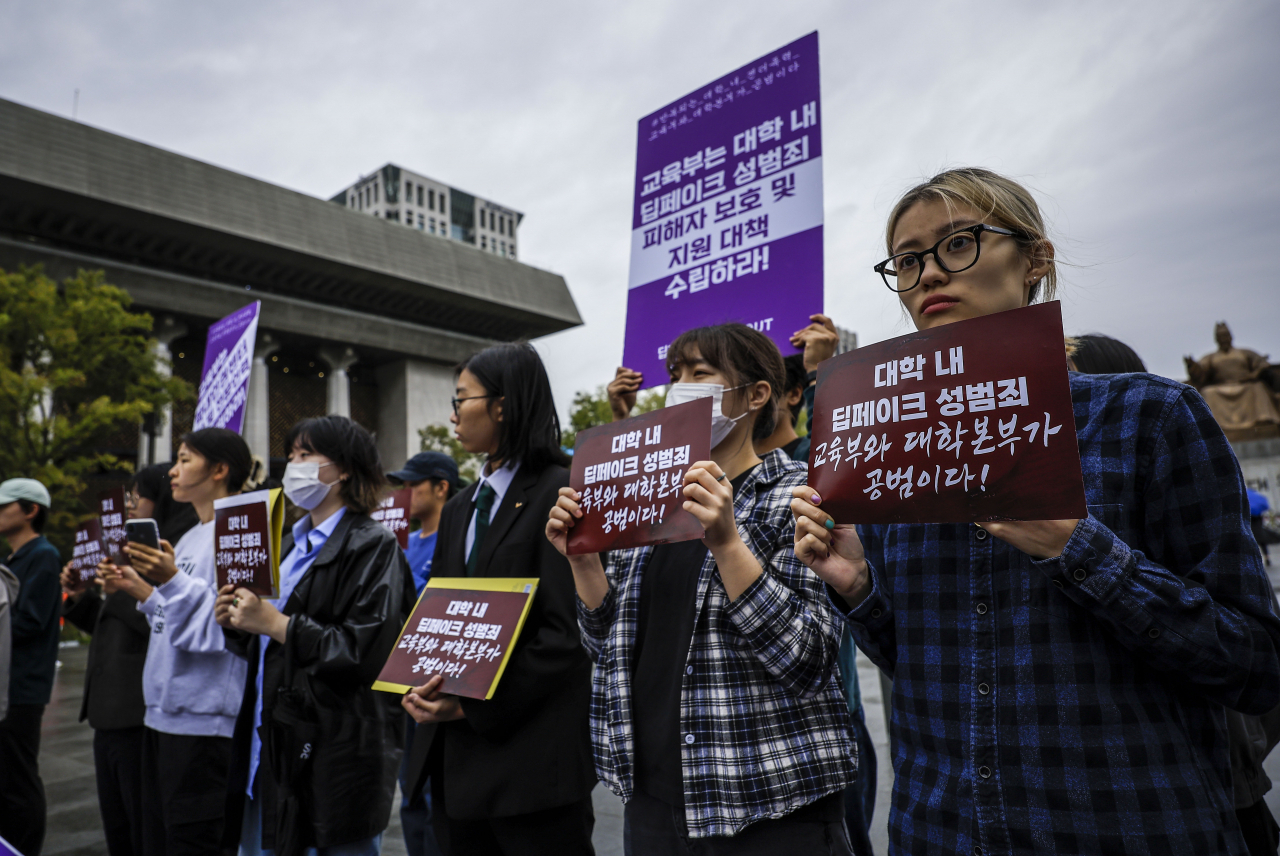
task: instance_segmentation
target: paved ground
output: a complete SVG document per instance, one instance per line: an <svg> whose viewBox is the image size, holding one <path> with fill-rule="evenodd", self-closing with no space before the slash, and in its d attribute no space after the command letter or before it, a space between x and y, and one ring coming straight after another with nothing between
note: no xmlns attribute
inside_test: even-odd
<svg viewBox="0 0 1280 856"><path fill-rule="evenodd" d="M91 746L92 733L87 724L77 722L87 647L62 648L60 655L62 663L51 704L45 715L42 740L41 767L49 802L49 829L44 852L48 856L98 856L106 852L97 805ZM878 792L871 837L876 853L887 854L887 816L892 777L879 671L859 652L859 674L868 725L878 756ZM596 812L595 843L598 856L622 856L622 804L601 786L594 793ZM398 818L394 814L384 839L383 853L389 856L405 856ZM1280 751L1270 757L1265 767L1272 780L1280 783ZM1266 796L1273 813L1280 818L1280 786ZM1280 563L1271 568L1274 583L1280 575Z"/></svg>

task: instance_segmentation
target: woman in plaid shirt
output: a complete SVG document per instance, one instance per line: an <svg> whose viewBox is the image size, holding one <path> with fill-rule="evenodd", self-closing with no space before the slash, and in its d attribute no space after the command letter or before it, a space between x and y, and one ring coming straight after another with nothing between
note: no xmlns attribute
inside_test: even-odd
<svg viewBox="0 0 1280 856"><path fill-rule="evenodd" d="M582 639L596 665L590 722L599 777L626 802L626 835L629 854L849 854L841 792L854 777L855 761L849 714L836 669L841 628L819 580L795 559L790 491L804 482L806 469L776 450L758 458L751 440L756 424L771 430L785 375L780 353L766 336L739 323L687 331L669 348L670 403L714 396L711 460L695 462L684 477L684 505L705 527L704 539L600 554L568 556L574 574ZM576 491L564 487L547 525L547 536L564 553L568 531L581 515Z"/></svg>
<svg viewBox="0 0 1280 856"><path fill-rule="evenodd" d="M890 824L891 852L1179 854L1248 853L1234 814L1224 706L1249 714L1264 714L1280 702L1280 618L1248 524L1244 486L1233 452L1205 403L1192 388L1146 373L1095 375L1071 373L1070 381L1089 515L1084 519L965 524L854 525L831 518L808 486L795 489L796 555L823 578L860 647L894 678L892 717L894 788ZM891 257L878 267L919 329L1011 309L1054 294L1054 258L1037 205L1024 187L984 169L951 170L908 192L891 214L886 237Z"/></svg>

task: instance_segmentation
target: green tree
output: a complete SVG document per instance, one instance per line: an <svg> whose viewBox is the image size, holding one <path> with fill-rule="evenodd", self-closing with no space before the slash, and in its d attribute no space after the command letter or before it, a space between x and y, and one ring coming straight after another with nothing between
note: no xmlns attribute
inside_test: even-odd
<svg viewBox="0 0 1280 856"><path fill-rule="evenodd" d="M450 428L440 425L431 425L419 430L421 451L436 451L445 453L454 459L458 466L461 478L471 482L479 477L480 469L486 457L481 454L467 452L453 434Z"/></svg>
<svg viewBox="0 0 1280 856"><path fill-rule="evenodd" d="M605 386L599 386L594 392L580 391L574 395L570 417L570 426L562 432L562 445L569 450L575 446L577 433L585 429L612 422L612 414ZM630 415L637 415L661 408L665 402L665 388L653 388L639 393Z"/></svg>
<svg viewBox="0 0 1280 856"><path fill-rule="evenodd" d="M149 314L129 312L131 299L124 291L106 283L104 273L82 271L58 285L37 266L9 272L0 269L0 429L6 442L0 444L0 479L22 476L38 479L49 488L53 500L46 532L58 546L65 546L72 529L87 510L80 500L87 474L120 469L120 461L102 449L112 438L141 424L145 416L173 400L191 396L189 385L178 379L164 377L156 368Z"/></svg>

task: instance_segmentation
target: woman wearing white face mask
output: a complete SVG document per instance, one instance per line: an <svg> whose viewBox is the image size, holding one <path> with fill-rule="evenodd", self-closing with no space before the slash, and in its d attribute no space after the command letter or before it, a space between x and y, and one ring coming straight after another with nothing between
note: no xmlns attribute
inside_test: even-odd
<svg viewBox="0 0 1280 856"><path fill-rule="evenodd" d="M343 416L330 416L300 421L285 438L290 458L283 481L287 498L310 513L297 522L282 548L279 598L273 602L228 585L219 592L216 615L231 648L249 660L244 702L236 728L231 782L234 792L248 796L241 816L240 854L319 854L323 856L374 856L389 818L404 731L397 697L370 689L415 601L411 572L393 534L367 514L378 505L385 482L376 447L368 431Z"/></svg>
<svg viewBox="0 0 1280 856"><path fill-rule="evenodd" d="M848 854L850 849L843 823L842 791L856 773L849 714L835 670L841 631L819 580L794 559L789 490L805 481L805 467L776 450L757 457L751 438L759 422L773 423L785 375L780 352L766 336L738 323L687 331L669 349L670 405L706 396L714 398L711 460L695 462L684 479L684 505L707 530L702 540L610 552L604 564L599 554L568 556L579 598L578 613L583 641L597 666L593 684L592 733L598 776L626 802L627 851L636 856L688 852L695 843L707 854L765 853ZM576 491L564 488L546 526L547 537L564 553L568 533L581 514Z"/></svg>

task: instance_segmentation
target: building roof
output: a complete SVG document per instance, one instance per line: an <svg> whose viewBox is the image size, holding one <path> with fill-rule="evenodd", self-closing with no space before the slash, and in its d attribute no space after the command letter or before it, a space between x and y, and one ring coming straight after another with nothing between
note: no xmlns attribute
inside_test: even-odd
<svg viewBox="0 0 1280 856"><path fill-rule="evenodd" d="M0 232L57 249L243 288L396 321L491 340L533 338L583 323L563 277L456 242L441 239L319 199L0 98Z"/></svg>

